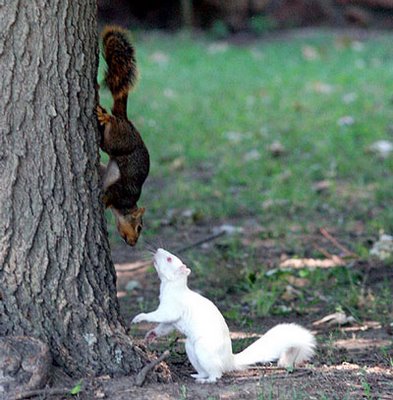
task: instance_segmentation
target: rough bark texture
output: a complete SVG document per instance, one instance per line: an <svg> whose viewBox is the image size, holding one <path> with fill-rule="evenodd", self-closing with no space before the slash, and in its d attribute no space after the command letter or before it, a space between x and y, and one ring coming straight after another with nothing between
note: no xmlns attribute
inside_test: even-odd
<svg viewBox="0 0 393 400"><path fill-rule="evenodd" d="M96 0L0 0L0 124L0 335L27 335L39 338L48 344L55 362L73 375L110 373L123 374L138 370L142 365L140 352L133 345L119 319L119 309L116 297L116 278L108 244L99 187L97 129L94 115L97 60Z"/></svg>

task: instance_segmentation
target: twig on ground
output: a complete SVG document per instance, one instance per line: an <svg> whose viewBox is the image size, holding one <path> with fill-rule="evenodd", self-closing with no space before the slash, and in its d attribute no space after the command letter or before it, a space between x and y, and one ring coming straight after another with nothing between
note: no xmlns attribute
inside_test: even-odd
<svg viewBox="0 0 393 400"><path fill-rule="evenodd" d="M235 377L234 380L237 381L243 381L259 379L258 380L265 378L263 379L279 379L298 378L309 375L313 374L313 371L309 369L304 369L295 371L291 373L289 373L282 369L277 367L275 368L268 368L268 370L272 370L279 373L275 374L273 373L269 374L259 375L247 376ZM261 368L261 370L266 370L266 368Z"/></svg>
<svg viewBox="0 0 393 400"><path fill-rule="evenodd" d="M288 379L289 378L299 378L305 376L312 375L313 373L314 372L310 369L299 369L295 371L290 373L288 373L288 372L275 375L274 374L266 375L264 377L273 379L277 378L281 379L284 378Z"/></svg>
<svg viewBox="0 0 393 400"><path fill-rule="evenodd" d="M15 400L19 400L28 399L33 397L44 396L65 395L69 394L71 392L72 388L45 388L47 389L43 389L29 390L15 393L10 399Z"/></svg>
<svg viewBox="0 0 393 400"><path fill-rule="evenodd" d="M152 361L141 369L141 370L137 375L135 379L134 385L139 387L142 386L145 380L147 375L155 366L161 362L167 357L169 356L170 352L167 350L161 354L161 356L156 359Z"/></svg>
<svg viewBox="0 0 393 400"><path fill-rule="evenodd" d="M116 264L116 270L118 271L125 272L136 271L147 267L151 265L153 261L149 260L145 261L146 260L139 260L132 263L123 266ZM184 246L176 250L175 253L181 253L205 243L216 239L224 235L226 231L221 231L221 232L214 234Z"/></svg>
<svg viewBox="0 0 393 400"><path fill-rule="evenodd" d="M205 243L216 239L219 237L223 236L225 233L225 231L221 231L219 232L204 238L200 240L190 244L184 246L176 250L177 253L181 253L190 249L198 246Z"/></svg>
<svg viewBox="0 0 393 400"><path fill-rule="evenodd" d="M351 257L358 258L358 255L351 251L347 248L341 244L324 228L320 228L320 231L323 236L332 243L338 248L343 251L346 255Z"/></svg>
<svg viewBox="0 0 393 400"><path fill-rule="evenodd" d="M314 244L315 249L325 256L327 258L332 259L337 256L332 255L332 254L318 245L316 244Z"/></svg>

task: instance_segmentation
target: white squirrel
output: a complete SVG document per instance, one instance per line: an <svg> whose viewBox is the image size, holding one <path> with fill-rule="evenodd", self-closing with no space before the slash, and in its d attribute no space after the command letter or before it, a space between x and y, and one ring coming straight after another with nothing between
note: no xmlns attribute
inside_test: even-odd
<svg viewBox="0 0 393 400"><path fill-rule="evenodd" d="M224 372L244 369L248 366L257 363L263 363L278 360L278 365L284 367L292 367L310 359L313 355L316 344L313 334L305 328L293 323L276 325L255 342L238 354L233 354L229 330L224 318L216 306L211 301L188 288L187 283L187 278L191 270L185 266L181 260L164 249L158 249L154 256L154 266L161 281L160 290L160 303L158 309L149 313L139 313L131 322L138 323L144 321L160 324L146 334L145 339L152 340L156 337L165 335L176 329L186 336L185 348L190 362L198 373L190 375L200 382L214 382L221 377Z"/></svg>

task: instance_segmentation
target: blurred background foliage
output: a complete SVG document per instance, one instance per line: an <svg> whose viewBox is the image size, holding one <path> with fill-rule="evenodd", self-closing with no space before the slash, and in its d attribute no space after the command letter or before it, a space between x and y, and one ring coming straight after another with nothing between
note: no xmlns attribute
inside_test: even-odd
<svg viewBox="0 0 393 400"><path fill-rule="evenodd" d="M257 34L279 28L288 28L320 25L337 27L350 26L373 28L393 28L393 0L228 0L146 0L142 2L127 0L98 0L99 12L99 18L104 23L117 23L128 27L144 29L158 28L175 30L186 26L195 28L208 29L215 29L230 33L247 32Z"/></svg>

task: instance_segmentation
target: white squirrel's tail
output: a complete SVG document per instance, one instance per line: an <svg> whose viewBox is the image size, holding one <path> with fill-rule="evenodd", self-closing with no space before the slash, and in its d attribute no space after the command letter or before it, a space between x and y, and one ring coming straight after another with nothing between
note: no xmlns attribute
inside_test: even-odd
<svg viewBox="0 0 393 400"><path fill-rule="evenodd" d="M250 365L257 363L263 363L278 360L278 366L285 367L295 366L310 359L313 355L316 344L316 340L310 331L294 323L288 324L280 324L267 331L263 336L240 353L234 355L235 369L242 369Z"/></svg>

